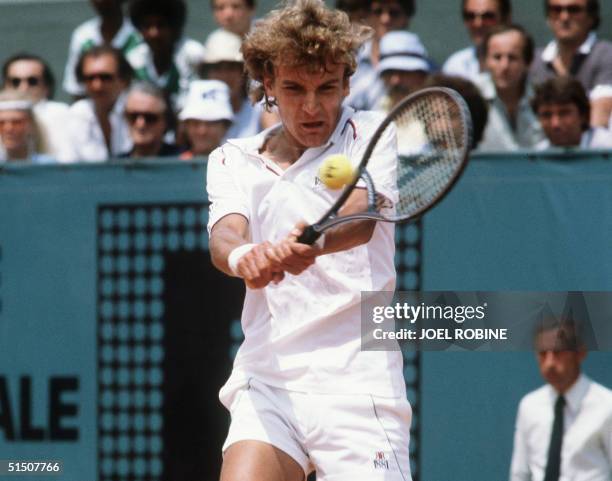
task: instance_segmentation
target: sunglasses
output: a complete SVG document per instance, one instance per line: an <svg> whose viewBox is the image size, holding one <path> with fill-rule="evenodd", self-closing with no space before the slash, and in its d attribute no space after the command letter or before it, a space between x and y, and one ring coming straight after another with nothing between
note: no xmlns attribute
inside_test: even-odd
<svg viewBox="0 0 612 481"><path fill-rule="evenodd" d="M28 86L32 87L36 87L41 83L41 79L39 77L30 76L26 77L10 77L7 79L10 84L13 88L18 88L21 84L25 82Z"/></svg>
<svg viewBox="0 0 612 481"><path fill-rule="evenodd" d="M383 13L387 13L390 17L395 17L399 16L404 15L404 11L399 7L394 7L380 6L371 9L372 14L378 17L382 15Z"/></svg>
<svg viewBox="0 0 612 481"><path fill-rule="evenodd" d="M0 120L0 129L3 129L7 127L18 128L22 127L26 124L27 120L23 118L16 118L14 119Z"/></svg>
<svg viewBox="0 0 612 481"><path fill-rule="evenodd" d="M464 10L462 14L464 21L472 23L478 18L484 23L490 23L495 22L498 18L497 13L493 11L477 12Z"/></svg>
<svg viewBox="0 0 612 481"><path fill-rule="evenodd" d="M153 125L159 122L162 118L162 114L153 112L128 111L126 111L125 116L128 122L128 123L132 124L136 123L139 118L143 119L146 125Z"/></svg>
<svg viewBox="0 0 612 481"><path fill-rule="evenodd" d="M98 74L84 75L83 74L83 79L85 83L91 83L96 80L100 80L103 83L109 83L116 79L116 75L111 73L96 73Z"/></svg>
<svg viewBox="0 0 612 481"><path fill-rule="evenodd" d="M547 12L548 10L549 15L556 17L560 16L565 10L570 16L574 15L578 15L586 11L586 7L581 5L573 4L568 5L548 5Z"/></svg>

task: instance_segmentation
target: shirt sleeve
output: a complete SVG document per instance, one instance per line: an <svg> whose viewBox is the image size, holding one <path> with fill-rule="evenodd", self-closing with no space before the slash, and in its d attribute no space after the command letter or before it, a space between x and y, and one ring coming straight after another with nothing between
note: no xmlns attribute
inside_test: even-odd
<svg viewBox="0 0 612 481"><path fill-rule="evenodd" d="M589 96L589 100L595 100L603 98L612 97L612 82L609 84L598 84L590 91Z"/></svg>
<svg viewBox="0 0 612 481"><path fill-rule="evenodd" d="M226 149L222 147L212 152L209 157L207 167L207 191L210 204L209 208L208 229L209 235L212 230L213 226L222 218L230 214L239 214L244 216L248 221L250 218L250 212L245 194L239 187L231 160Z"/></svg>
<svg viewBox="0 0 612 481"><path fill-rule="evenodd" d="M524 425L525 416L523 412L525 408L522 401L519 406L515 428L514 441L509 480L512 481L531 481L531 476L528 463L528 447L526 441L526 431Z"/></svg>
<svg viewBox="0 0 612 481"><path fill-rule="evenodd" d="M595 100L606 97L612 97L612 44L608 43L604 43L602 46L603 53L602 51L601 61L598 62L597 69L592 84L593 88L590 90L589 95L590 100ZM607 48L603 48L604 45Z"/></svg>

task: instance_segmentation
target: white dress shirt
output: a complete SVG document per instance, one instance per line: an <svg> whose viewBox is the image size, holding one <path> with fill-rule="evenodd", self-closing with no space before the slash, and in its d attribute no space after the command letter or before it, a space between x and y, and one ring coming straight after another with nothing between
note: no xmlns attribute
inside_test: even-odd
<svg viewBox="0 0 612 481"><path fill-rule="evenodd" d="M521 149L532 149L540 142L546 138L537 118L532 109L529 101L532 93L531 87L527 85L526 92L519 101L516 116L515 127L513 128L506 108L502 100L498 97L494 82L488 72L483 72L478 78L476 84L479 88L489 107L487 124L483 134L483 138L478 147L479 151L509 151Z"/></svg>
<svg viewBox="0 0 612 481"><path fill-rule="evenodd" d="M344 101L344 105L350 106L356 110L372 110L385 94L386 90L384 84L371 60L372 41L370 40L363 45L357 56L357 69L350 79L350 90L349 94Z"/></svg>
<svg viewBox="0 0 612 481"><path fill-rule="evenodd" d="M58 160L63 163L80 162L100 162L129 151L132 149L132 142L129 133L129 129L124 116L125 94L121 94L109 115L111 130L110 152L106 144L103 133L97 118L92 100L88 99L83 99L73 104L69 110L65 141L58 156Z"/></svg>
<svg viewBox="0 0 612 481"><path fill-rule="evenodd" d="M577 381L564 395L566 403L564 409L564 432L561 455L561 468L559 481L610 481L612 477L612 391L581 374ZM544 477L554 416L554 407L558 394L550 385L546 385L524 396L520 403L517 417L510 477L510 481L542 481Z"/></svg>
<svg viewBox="0 0 612 481"><path fill-rule="evenodd" d="M65 126L68 119L69 111L69 105L59 102L43 99L35 104L34 111L37 119L40 123L47 141L48 152L52 157L57 158L61 151L65 142Z"/></svg>
<svg viewBox="0 0 612 481"><path fill-rule="evenodd" d="M447 59L442 68L443 74L462 77L473 82L476 82L481 72L480 64L475 47L471 46L454 53Z"/></svg>

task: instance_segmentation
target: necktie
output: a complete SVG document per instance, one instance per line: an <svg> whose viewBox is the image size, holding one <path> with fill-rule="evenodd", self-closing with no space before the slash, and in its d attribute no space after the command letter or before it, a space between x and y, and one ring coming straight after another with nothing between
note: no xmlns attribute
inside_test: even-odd
<svg viewBox="0 0 612 481"><path fill-rule="evenodd" d="M561 451L563 436L563 410L565 403L565 399L560 395L557 399L554 408L554 420L548 452L547 464L546 467L544 481L558 481L560 475L561 455Z"/></svg>

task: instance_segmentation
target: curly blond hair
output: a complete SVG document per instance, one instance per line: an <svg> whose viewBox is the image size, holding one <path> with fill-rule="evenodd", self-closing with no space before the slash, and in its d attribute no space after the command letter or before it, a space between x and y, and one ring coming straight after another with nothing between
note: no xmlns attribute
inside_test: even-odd
<svg viewBox="0 0 612 481"><path fill-rule="evenodd" d="M294 67L306 67L314 71L326 69L330 63L346 65L345 78L349 78L356 70L356 55L359 48L372 34L372 28L361 25L352 25L346 13L326 7L322 0L295 0L289 2L282 8L273 10L262 20L256 23L255 28L247 35L242 47L246 70L251 79L255 80L257 84L251 93L252 99L259 102L263 97L267 108L271 107L275 103L265 95L263 84L264 75L273 78L274 68L280 65Z"/></svg>

